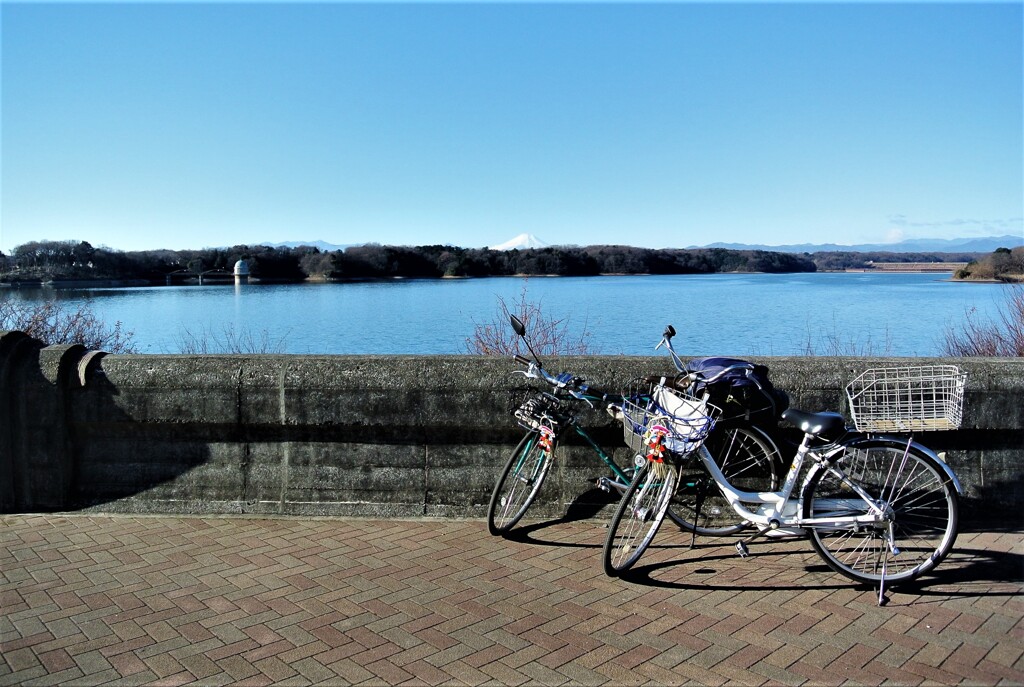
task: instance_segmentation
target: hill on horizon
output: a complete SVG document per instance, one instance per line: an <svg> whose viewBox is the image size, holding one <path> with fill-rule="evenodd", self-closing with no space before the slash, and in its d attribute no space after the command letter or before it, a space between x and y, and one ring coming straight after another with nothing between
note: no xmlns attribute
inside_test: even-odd
<svg viewBox="0 0 1024 687"><path fill-rule="evenodd" d="M1012 248L1024 245L1024 236L1004 235L1000 236L948 239L912 239L894 243L861 244L851 245L825 244L798 244L782 245L746 244L718 242L702 246L690 246L690 248L718 248L734 250L759 250L794 253L839 252L873 252L918 253L922 252L989 253L999 248Z"/></svg>

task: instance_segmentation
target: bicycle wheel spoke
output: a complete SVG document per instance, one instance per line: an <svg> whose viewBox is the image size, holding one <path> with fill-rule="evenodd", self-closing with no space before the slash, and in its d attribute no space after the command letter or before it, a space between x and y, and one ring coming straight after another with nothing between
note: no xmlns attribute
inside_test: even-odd
<svg viewBox="0 0 1024 687"><path fill-rule="evenodd" d="M823 468L811 477L804 498L804 517L837 520L881 513L876 521L811 527L811 540L816 550L833 569L853 579L875 582L885 578L886 583L912 579L933 568L951 549L957 533L958 512L956 494L942 477L941 470L932 459L913 448L878 443L852 448L829 468ZM851 488L850 481L872 497L872 509Z"/></svg>
<svg viewBox="0 0 1024 687"><path fill-rule="evenodd" d="M603 552L604 569L608 575L618 575L633 566L652 541L666 513L677 479L677 468L665 466L657 471L648 466L640 470L625 493L611 521Z"/></svg>

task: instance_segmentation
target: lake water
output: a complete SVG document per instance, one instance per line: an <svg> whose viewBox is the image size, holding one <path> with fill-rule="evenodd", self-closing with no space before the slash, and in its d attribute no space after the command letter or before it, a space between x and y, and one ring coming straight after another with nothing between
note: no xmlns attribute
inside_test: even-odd
<svg viewBox="0 0 1024 687"><path fill-rule="evenodd" d="M402 280L349 284L227 285L84 289L2 289L0 298L58 299L74 306L87 300L98 317L134 333L133 343L141 353L178 353L191 338L205 339L217 346L228 339L227 330L288 353L374 354L463 354L476 326L499 321L499 297L514 305L524 293L549 317L566 318L572 333L590 332L587 342L595 354L649 355L668 322L677 328L676 349L683 355L792 355L806 352L902 356L941 355L944 331L961 324L972 307L982 319L996 317L1007 287L996 284L953 283L943 274L816 273L812 274L735 274L566 278L498 278L451 280Z"/></svg>

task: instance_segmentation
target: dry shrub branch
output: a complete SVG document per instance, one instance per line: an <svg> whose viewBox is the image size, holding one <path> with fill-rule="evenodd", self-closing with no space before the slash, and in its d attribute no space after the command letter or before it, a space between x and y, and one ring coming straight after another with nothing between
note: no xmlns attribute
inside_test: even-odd
<svg viewBox="0 0 1024 687"><path fill-rule="evenodd" d="M109 326L100 321L87 303L73 308L68 308L56 301L30 302L18 301L9 298L0 300L0 330L14 330L23 332L49 345L64 344L81 344L92 350L101 350L110 353L131 353L135 351L132 341L133 333L123 329L121 321Z"/></svg>
<svg viewBox="0 0 1024 687"><path fill-rule="evenodd" d="M960 329L948 328L945 334L944 352L949 356L966 357L982 356L987 357L1024 357L1024 284L1006 284L1005 301L995 321L984 321L979 318L976 309L972 308L966 313L965 319Z"/></svg>
<svg viewBox="0 0 1024 687"><path fill-rule="evenodd" d="M595 353L589 342L591 335L585 325L579 333L574 333L570 326L570 317L556 318L544 313L540 303L528 299L525 283L517 301L509 304L504 297L499 297L498 310L494 321L483 324L475 323L474 334L466 339L466 351L471 354L498 356L529 355L522 341L513 331L510 324L510 315L515 314L525 325L534 349L539 356L572 355L585 355Z"/></svg>

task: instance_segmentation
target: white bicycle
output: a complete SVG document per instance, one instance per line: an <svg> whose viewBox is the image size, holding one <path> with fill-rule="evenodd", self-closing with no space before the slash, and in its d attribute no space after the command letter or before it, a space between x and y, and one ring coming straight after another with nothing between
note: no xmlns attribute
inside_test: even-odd
<svg viewBox="0 0 1024 687"><path fill-rule="evenodd" d="M758 527L756 532L735 545L741 557L749 555L747 543L774 530L805 531L816 551L833 570L857 581L879 585L879 603L883 603L885 585L909 581L936 567L950 552L958 534L958 497L963 491L953 471L935 453L912 438L874 432L907 432L957 428L961 420L965 375L952 365L870 369L847 386L855 427L850 428L841 414L787 409L782 417L804 432L781 488L776 491L748 492L734 487L699 440L691 440L692 415L704 412L710 425L714 420L714 411L703 400L659 384L646 393L634 394L624 406L624 433L639 437L646 450L637 453L637 474L612 518L602 554L606 573L614 577L630 569L653 540L678 484L681 465L696 462L707 472L738 516ZM670 407L674 402L686 410L681 414Z"/></svg>

